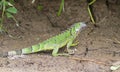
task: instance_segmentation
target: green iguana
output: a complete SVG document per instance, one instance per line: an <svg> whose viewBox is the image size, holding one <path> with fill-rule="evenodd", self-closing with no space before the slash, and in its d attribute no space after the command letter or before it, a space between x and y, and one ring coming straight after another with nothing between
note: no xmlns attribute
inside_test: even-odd
<svg viewBox="0 0 120 72"><path fill-rule="evenodd" d="M72 27L62 33L57 35L42 42L38 44L30 46L30 47L25 48L18 50L10 51L1 53L0 56L0 57L4 57L18 55L24 55L37 52L44 51L53 50L52 53L53 56L64 55L69 55L70 51L70 46L74 46L78 44L76 43L73 44L73 42L76 37L76 35L77 37L79 33L85 26L86 28L86 24L83 22L77 22L79 23L75 23L75 24L71 26ZM63 53L58 53L58 50L64 46L66 45L67 47L67 52L69 53L65 53L61 54Z"/></svg>

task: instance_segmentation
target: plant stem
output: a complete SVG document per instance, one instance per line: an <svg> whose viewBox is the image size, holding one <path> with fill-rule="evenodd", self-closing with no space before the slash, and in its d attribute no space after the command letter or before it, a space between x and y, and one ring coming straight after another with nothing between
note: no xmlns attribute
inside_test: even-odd
<svg viewBox="0 0 120 72"><path fill-rule="evenodd" d="M61 16L60 15L64 6L64 0L62 0L60 5L59 12L58 10L57 16Z"/></svg>
<svg viewBox="0 0 120 72"><path fill-rule="evenodd" d="M19 24L15 17L14 16L12 17L15 22L16 22L16 26L20 27L19 26Z"/></svg>
<svg viewBox="0 0 120 72"><path fill-rule="evenodd" d="M97 0L87 0L88 4L88 12L90 16L91 20L93 23L93 24L97 23L95 21L95 17L93 13L92 6L92 4Z"/></svg>
<svg viewBox="0 0 120 72"><path fill-rule="evenodd" d="M3 29L3 23L4 19L5 9L6 8L5 5L5 0L2 0L3 4L2 15L2 17L0 27L1 32Z"/></svg>

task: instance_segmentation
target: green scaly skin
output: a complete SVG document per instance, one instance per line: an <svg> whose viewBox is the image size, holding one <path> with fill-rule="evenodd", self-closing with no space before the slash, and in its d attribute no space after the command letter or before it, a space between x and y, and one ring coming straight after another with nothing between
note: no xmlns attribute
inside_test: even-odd
<svg viewBox="0 0 120 72"><path fill-rule="evenodd" d="M11 51L2 53L1 52L0 57L4 57L18 55L24 55L33 53L43 51L53 50L52 53L53 56L64 55L69 55L70 51L69 47L70 49L70 46L78 45L77 44L73 44L73 42L76 37L76 35L77 37L79 33L85 26L86 28L86 24L83 22L77 22L79 23L75 23L75 24L71 26L72 27L62 33L57 35L42 42L38 44L30 46L30 47L25 48L18 50ZM64 54L58 53L59 49L65 46L66 44L68 53L62 53Z"/></svg>

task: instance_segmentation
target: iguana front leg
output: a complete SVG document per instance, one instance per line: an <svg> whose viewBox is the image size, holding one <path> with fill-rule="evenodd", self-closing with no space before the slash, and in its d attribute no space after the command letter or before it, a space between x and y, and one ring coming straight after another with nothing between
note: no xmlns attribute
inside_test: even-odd
<svg viewBox="0 0 120 72"><path fill-rule="evenodd" d="M78 45L79 42L78 41L74 43L73 44L73 40L70 40L67 44L67 52L70 54L74 54L74 52L75 50L70 49L71 46L75 46Z"/></svg>
<svg viewBox="0 0 120 72"><path fill-rule="evenodd" d="M80 42L76 41L69 46L75 46L79 44L79 43Z"/></svg>
<svg viewBox="0 0 120 72"><path fill-rule="evenodd" d="M58 53L59 49L60 48L54 48L52 52L52 55L55 56L69 56L69 54L65 53Z"/></svg>

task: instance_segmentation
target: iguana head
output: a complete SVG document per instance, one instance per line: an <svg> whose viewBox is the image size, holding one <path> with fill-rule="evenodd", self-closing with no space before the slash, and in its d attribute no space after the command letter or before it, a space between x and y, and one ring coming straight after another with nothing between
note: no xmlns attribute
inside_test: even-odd
<svg viewBox="0 0 120 72"><path fill-rule="evenodd" d="M75 28L76 32L80 31L87 26L86 25L84 22L80 22L75 24Z"/></svg>
<svg viewBox="0 0 120 72"><path fill-rule="evenodd" d="M83 22L77 22L79 23L75 23L72 27L71 31L72 35L77 34L86 27L86 24Z"/></svg>

